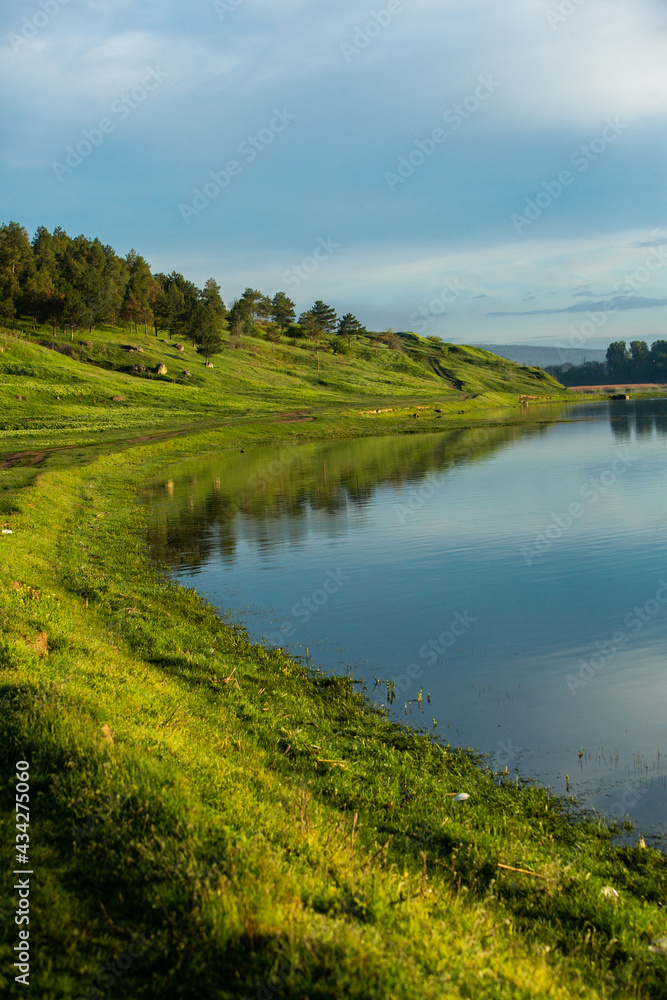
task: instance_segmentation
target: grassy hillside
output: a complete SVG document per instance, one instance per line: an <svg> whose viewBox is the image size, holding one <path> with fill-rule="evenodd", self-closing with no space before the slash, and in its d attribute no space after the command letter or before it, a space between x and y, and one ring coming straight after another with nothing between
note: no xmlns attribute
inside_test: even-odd
<svg viewBox="0 0 667 1000"><path fill-rule="evenodd" d="M0 983L10 996L32 995L44 1000L167 998L173 1000L374 998L372 999L667 997L667 860L652 848L612 846L611 831L598 822L573 822L563 801L490 770L475 754L395 724L368 704L349 681L311 672L281 652L257 647L189 590L173 586L149 557L148 512L142 501L146 480L191 458L254 444L446 428L441 445L452 460L491 449L513 429L486 426L497 412L507 425L549 418L548 407L518 406L518 394L563 399L561 388L546 377L478 351L403 337L405 352L377 352L363 341L351 356L320 355L320 370L310 349L249 339L241 350L228 349L206 369L201 357L154 338L130 339L116 329L103 329L81 340L56 342L72 355L50 349L49 330L0 339L0 520L9 534L0 534L0 825L3 863L0 885ZM16 881L25 837L29 836L31 986L16 985ZM29 818L16 827L16 766L29 763ZM401 444L389 441L386 459L399 477L407 470ZM165 377L128 369L167 365ZM343 457L330 471L343 482L347 466ZM262 479L258 452L243 455Z"/></svg>
<svg viewBox="0 0 667 1000"><path fill-rule="evenodd" d="M356 411L360 408L437 401L455 413L467 399L466 408L516 403L519 394L563 398L563 388L539 370L523 369L481 350L446 344L440 350L414 335L403 335L404 351L376 348L368 338L360 338L347 356L320 350L319 365L311 343L283 340L276 344L247 336L239 349L227 348L213 359L214 368L206 368L204 358L185 343L182 351L164 337L130 336L120 328L104 327L89 333L54 338L50 328L0 333L0 452L29 445L31 440L54 443L99 440L146 429L198 426L316 407L325 412ZM162 376L155 372L161 363L168 371ZM483 394L483 399L469 402L470 395Z"/></svg>

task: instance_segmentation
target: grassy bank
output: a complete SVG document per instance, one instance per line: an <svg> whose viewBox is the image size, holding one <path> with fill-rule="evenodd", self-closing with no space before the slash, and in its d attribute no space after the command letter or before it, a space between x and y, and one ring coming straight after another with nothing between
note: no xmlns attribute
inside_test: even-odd
<svg viewBox="0 0 667 1000"><path fill-rule="evenodd" d="M66 467L146 441L156 441L207 429L214 436L199 440L194 449L215 447L215 428L226 428L225 446L245 447L260 442L400 433L442 429L443 425L476 426L497 419L522 421L535 419L531 412L537 407L546 420L545 405L560 407L573 400L563 387L538 370L523 368L480 349L442 344L440 348L413 334L403 335L401 351L379 347L372 338L358 338L346 356L321 348L317 357L311 342L280 338L276 343L248 335L237 350L228 345L210 369L191 345L110 325L66 335L19 320L14 329L0 328L0 518L12 514L14 490L45 468ZM522 394L531 401L518 402ZM156 373L161 364L167 372Z"/></svg>
<svg viewBox="0 0 667 1000"><path fill-rule="evenodd" d="M445 413L518 404L519 395L564 400L568 393L542 371L520 367L479 349L442 344L441 349L414 335L404 335L402 351L379 347L369 338L360 338L344 356L322 348L316 354L311 341L294 341L284 337L274 344L257 337L245 337L237 350L228 345L209 368L191 345L171 343L166 336L132 335L118 327L106 327L65 337L46 327L32 331L19 323L15 331L0 330L0 452L30 448L35 443L56 445L94 443L148 432L254 421L261 417L315 409L321 415L363 411L437 403Z"/></svg>
<svg viewBox="0 0 667 1000"><path fill-rule="evenodd" d="M452 408L451 422L488 422L491 399L407 408L406 386L386 414L360 414L362 396L313 411L316 421L288 423L280 406L259 424L246 413L215 413L228 427L149 443L129 443L139 424L117 428L96 422L92 402L75 430L50 425L32 438L47 454L33 467L28 456L4 469L3 518L13 534L0 536L2 845L1 938L3 987L43 998L249 998L634 997L667 997L666 860L656 850L614 846L602 825L568 819L563 804L545 792L490 773L476 757L394 724L363 701L348 680L313 674L283 654L256 647L189 591L167 583L146 558L146 512L138 499L145 480L179 459L254 442L375 432L443 426ZM13 869L15 763L30 762L31 989L13 984L12 951L18 940ZM6 427L5 454L26 430ZM519 408L504 413L509 420L527 419Z"/></svg>

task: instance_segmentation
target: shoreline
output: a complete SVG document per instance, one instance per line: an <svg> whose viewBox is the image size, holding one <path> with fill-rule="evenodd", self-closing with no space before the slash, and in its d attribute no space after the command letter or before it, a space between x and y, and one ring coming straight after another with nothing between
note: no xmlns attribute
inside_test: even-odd
<svg viewBox="0 0 667 1000"><path fill-rule="evenodd" d="M242 484L247 482L257 485L262 491L262 497L267 492L271 501L276 498L269 487L278 477L276 470L279 465L283 467L297 457L300 444L274 442L267 445L256 444L245 456L231 461L222 467L225 471L215 472L215 476L222 475L222 487L216 478L216 502L225 506L223 510L245 511L253 518L258 516L258 509L252 504L250 495L252 491ZM461 454L469 458L473 456L478 457L480 452L472 450L482 445L482 454L486 455L493 454L495 450L514 438L492 438L492 433L497 433L503 428L526 427L526 422L509 418L491 424L460 426L438 424L437 430L424 427L425 435L437 442L439 433L445 436L454 429L456 433L444 440L442 447L451 452L450 461L453 467L461 460ZM544 765L534 761L532 768L524 762L519 773L521 781L536 782L557 796L562 796L571 803L576 801L575 811L582 814L597 815L609 824L630 822L626 812L621 813L614 802L615 807L610 813L610 807L605 808L605 803L596 800L594 804L590 804L590 798L603 791L609 794L609 801L613 802L613 788L609 793L606 784L586 793L568 786L566 795L564 776L567 769L571 770L570 766L564 766L559 777L555 772L539 777L540 772L544 772ZM227 600L220 597L216 598L215 606L221 606L223 615L232 615L235 622L242 628L246 628L254 635L253 642L264 643L269 650L281 645L289 650L289 655L295 657L299 662L308 664L307 655L303 652L309 639L301 637L301 641L295 646L293 642L285 641L285 637L295 633L280 628L277 624L269 625L262 630L259 623L268 619L266 614L262 616L262 610L254 607L252 594L250 591L241 602L238 597L229 597L234 609L227 606ZM170 499L173 500L174 481L178 493L179 477L183 476L187 482L191 474L198 485L188 494L191 497L189 511L193 510L192 504L199 505L206 494L204 484L206 480L208 464L212 459L211 455L202 455L195 458L188 458L161 473L155 482L164 486L164 479L174 480L168 484ZM667 829L663 824L652 828L649 821L641 815L633 818L634 828L621 833L624 842L628 843L642 835L654 846L664 853L667 846ZM187 586L192 586L198 589L201 584L197 582L197 573L206 572L206 556L196 556L193 551L194 564L190 574L178 560L169 563L167 571L169 580ZM327 664L319 669L337 674L346 673L342 663L347 663L356 684L368 685L372 689L372 677L363 678L362 668L358 667L354 660L341 660L337 664L329 661L325 653L323 662ZM491 758L496 751L493 739L490 747L484 746L470 736L470 742L460 743L481 756ZM164 544L163 535L165 531L164 512L160 503L159 527L156 524L154 541L158 555ZM574 422L589 421L591 418L590 413L582 415L548 419L548 423ZM309 438L302 443L305 447L306 443L326 445L334 442L330 435ZM362 479L362 488L369 491L383 481L371 477ZM336 484L335 467L332 475L329 465L328 452L322 451L327 455L325 488L331 479ZM239 475L243 477L237 490L231 487L227 479L227 475L232 476L233 480ZM391 717L400 724L405 722L402 708L399 714L391 710ZM402 436L408 438L408 434L400 435L388 429L386 436L398 442ZM319 656L313 654L314 636L310 636L310 662L317 661ZM275 449L270 455L263 459L256 457L261 454L262 447ZM395 468L402 468L409 480L413 469L399 463ZM198 551L198 545L191 546L192 533L189 527L186 532L188 548L193 547ZM354 439L358 441L367 441L382 440L379 435ZM176 516L177 531L184 531L180 516ZM545 421L537 420L537 414L533 414L536 418L533 426L544 426ZM183 499L176 508L188 517L188 511L182 509ZM428 478L434 470L429 466L429 472L416 474ZM378 705L377 698L372 698L367 691L367 696L372 703ZM351 439L351 438L336 437L336 443ZM244 612L250 608L250 618L244 617ZM445 465L441 468L437 466L437 471L444 471L449 465ZM403 705L403 696L396 695L398 701ZM462 440L459 435L463 436L463 446L460 453L457 449L461 446ZM385 683L385 674L382 673L382 690ZM585 735L582 731L577 738L585 739ZM617 794L626 793L625 785ZM469 438L465 436L467 430L471 431ZM233 456L235 449L231 449L228 453ZM322 495L318 492L318 500L322 501ZM273 636L267 636L273 627ZM255 625L249 625L247 621L254 621ZM283 633L283 638L281 643L279 633ZM419 682L412 693L419 689ZM169 520L173 519L175 515L171 513ZM245 473L241 473L239 469L246 469ZM357 489L359 489L359 478L357 478ZM423 411L427 407L417 407ZM635 793L637 797L641 797L641 793ZM261 461L268 463L263 467ZM205 515L204 524L208 523ZM308 608L313 611L312 607L308 604Z"/></svg>
<svg viewBox="0 0 667 1000"><path fill-rule="evenodd" d="M79 997L95 984L101 956L122 954L132 936L142 934L148 946L114 987L116 995L131 998L155 995L255 996L280 980L291 996L312 996L316 983L326 984L323 995L429 997L467 995L469 976L488 975L510 996L603 996L611 973L619 996L630 996L640 982L647 997L661 997L666 958L654 943L667 929L662 900L667 892L667 858L656 849L611 845L612 830L598 820L571 818L562 800L538 787L493 777L476 751L446 746L378 712L343 678L310 672L281 651L256 646L191 590L171 584L151 565L141 533L147 512L138 499L142 482L165 465L250 445L372 435L359 419L325 417L305 424L247 423L141 444L82 449L46 457L44 468L14 466L15 512L4 514L14 534L2 538L3 704L5 759L30 760L35 789L34 864L49 876L32 894L51 965L42 983L44 995ZM419 433L463 426L435 416L419 420ZM383 433L395 433L394 419L380 418ZM5 941L14 946L14 931L4 924ZM75 964L81 986L70 985Z"/></svg>

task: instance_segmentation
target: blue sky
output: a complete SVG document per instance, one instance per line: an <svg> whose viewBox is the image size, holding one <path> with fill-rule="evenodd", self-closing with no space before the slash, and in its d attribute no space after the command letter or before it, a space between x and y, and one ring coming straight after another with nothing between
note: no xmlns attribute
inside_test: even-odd
<svg viewBox="0 0 667 1000"><path fill-rule="evenodd" d="M6 0L0 13L0 79L4 93L0 166L1 220L17 219L32 233L39 224L97 237L124 253L134 246L158 271L179 270L199 284L214 275L228 303L249 284L270 294L282 288L305 310L318 297L356 315L371 329L411 329L457 342L536 343L586 347L596 341L667 338L667 60L667 3L663 0L338 0L192 0Z"/></svg>

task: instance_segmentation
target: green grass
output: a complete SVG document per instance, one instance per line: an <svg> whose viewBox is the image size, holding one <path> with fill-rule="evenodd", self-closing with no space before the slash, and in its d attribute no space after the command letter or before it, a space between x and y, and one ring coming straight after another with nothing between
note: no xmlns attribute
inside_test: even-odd
<svg viewBox="0 0 667 1000"><path fill-rule="evenodd" d="M241 349L226 348L209 369L189 344L181 352L163 336L130 335L118 327L103 327L90 333L77 333L73 340L53 335L49 328L0 332L0 451L30 447L32 443L89 443L140 431L245 420L292 410L315 408L325 412L437 401L451 411L517 403L519 393L563 400L566 391L542 372L524 369L481 350L445 345L438 351L414 335L404 335L405 351L375 350L363 338L348 356L320 351L319 367L311 344L301 347L285 340L273 346L262 339L246 337ZM167 366L167 376L154 374L159 363ZM147 371L132 375L131 369L141 363ZM129 353L129 346L142 347L142 353ZM50 349L55 346L73 356ZM477 393L484 398L470 400Z"/></svg>
<svg viewBox="0 0 667 1000"><path fill-rule="evenodd" d="M107 991L117 997L253 997L272 983L289 997L524 997L665 996L666 960L649 946L665 934L666 860L655 850L611 847L609 832L597 824L571 822L561 803L543 791L493 776L472 753L453 749L392 723L365 703L348 680L312 674L281 653L257 648L189 591L166 583L147 561L144 540L146 513L136 500L145 478L211 440L194 438L135 448L76 467L49 470L17 495L12 536L4 536L0 592L2 623L2 844L12 844L13 764L21 758L31 761L31 858L34 871L31 930L39 949L33 967L33 991L45 998L107 995L99 972L141 938L137 956ZM12 919L4 920L2 954L7 960L17 935ZM619 891L617 903L600 894L606 884ZM460 790L472 797L459 807L450 800Z"/></svg>
<svg viewBox="0 0 667 1000"><path fill-rule="evenodd" d="M653 849L614 846L602 822L574 821L561 799L491 772L474 752L443 745L430 736L395 724L366 701L347 678L327 677L256 645L189 590L169 584L148 557L145 482L186 460L252 444L447 427L456 448L491 448L509 429L491 428L484 444L474 432L490 420L490 406L517 396L490 389L488 400L446 401L438 375L439 406L407 379L389 402L392 413L361 415L372 394L322 396L301 372L290 411L312 392L314 422L281 423L287 400L266 387L238 389L241 368L269 364L270 354L223 357L197 389L137 379L8 339L11 364L32 365L37 375L2 374L5 395L12 379L25 379L30 412L45 425L33 442L46 453L38 465L4 468L1 518L14 533L0 536L0 841L3 845L0 896L0 981L10 994L45 998L300 998L510 998L667 997L667 959L657 942L667 936L665 857ZM15 986L11 967L18 930L14 922L14 777L16 761L30 761L31 987ZM131 406L118 412L96 398L72 401L73 428L37 400L56 386L124 388ZM19 411L5 421L5 452L29 437ZM140 445L131 438L200 423L204 430ZM509 425L531 416L517 406L500 411ZM356 378L372 379L366 358L355 361ZM161 407L185 394L164 420ZM459 806L451 799L462 790L471 798ZM469 379L481 378L466 361Z"/></svg>

